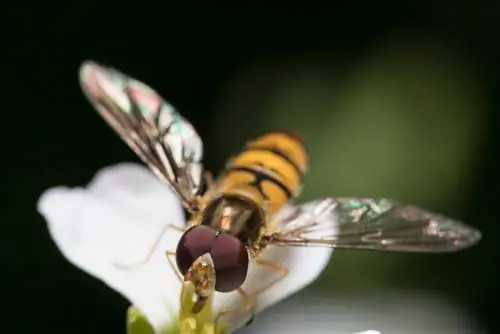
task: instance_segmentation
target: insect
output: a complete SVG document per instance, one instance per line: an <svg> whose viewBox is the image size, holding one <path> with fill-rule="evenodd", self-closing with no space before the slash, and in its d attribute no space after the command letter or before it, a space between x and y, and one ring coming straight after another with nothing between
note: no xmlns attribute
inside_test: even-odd
<svg viewBox="0 0 500 334"><path fill-rule="evenodd" d="M231 159L220 176L215 180L202 168L203 145L193 126L151 88L117 70L86 61L81 67L80 80L83 91L102 117L151 169L159 179L165 181L178 196L191 217L188 226L180 230L182 235L175 251L167 251L167 258L173 257L184 281L192 282L198 299L193 308L193 312L199 312L213 291L224 292L237 291L245 301L244 308L237 310L226 310L223 314L251 311L254 307L253 297L285 277L289 271L278 263L268 262L259 256L267 246L302 246L406 252L444 252L457 251L475 244L481 237L480 232L460 222L410 205L406 205L387 199L328 197L303 205L295 205L290 202L301 193L302 179L308 168L308 156L304 143L296 134L284 131L270 132L246 144L242 151ZM251 262L276 271L278 278L257 292L249 293L242 289ZM179 229L168 224L165 229Z"/></svg>

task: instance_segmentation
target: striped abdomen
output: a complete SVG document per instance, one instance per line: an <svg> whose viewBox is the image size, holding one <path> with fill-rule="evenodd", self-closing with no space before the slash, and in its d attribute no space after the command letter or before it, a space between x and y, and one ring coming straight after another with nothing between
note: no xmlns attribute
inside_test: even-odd
<svg viewBox="0 0 500 334"><path fill-rule="evenodd" d="M228 163L224 174L218 183L218 189L223 193L230 193L232 189L252 188L248 193L261 198L253 198L258 203L264 201L268 203L267 212L271 215L278 211L289 199L299 195L302 185L302 178L307 169L308 161L307 152L303 143L297 135L286 132L271 132L248 143L243 150Z"/></svg>

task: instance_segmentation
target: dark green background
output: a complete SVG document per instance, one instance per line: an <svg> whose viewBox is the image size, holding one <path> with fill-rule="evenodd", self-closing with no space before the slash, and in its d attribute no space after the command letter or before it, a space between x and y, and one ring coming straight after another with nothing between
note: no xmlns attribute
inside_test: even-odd
<svg viewBox="0 0 500 334"><path fill-rule="evenodd" d="M42 190L59 184L84 185L100 167L123 161L139 161L93 111L84 99L77 82L77 68L82 60L89 58L112 65L156 88L196 126L205 143L207 168L215 170L248 139L271 127L289 127L302 132L315 154L304 199L326 194L397 197L464 220L481 229L485 237L479 247L454 255L339 254L311 291L329 292L370 291L389 286L436 291L463 306L493 333L500 331L496 308L499 291L498 251L500 184L499 160L500 154L500 104L498 4L406 1L390 3L360 1L330 4L330 8L308 5L274 6L191 7L145 2L74 3L14 2L7 12L10 26L4 30L3 99L1 128L3 168L0 254L3 266L3 322L16 324L18 333L47 332L95 333L95 322L104 333L123 333L126 301L99 282L67 264L49 238L44 222L34 209ZM414 121L407 115L396 121L387 103L397 111L396 99L411 109L409 115L428 112L415 126L422 139L411 139L420 157L414 161L386 160L409 150L392 129ZM339 128L351 110L371 110L374 120L363 128L349 127L336 143L329 142L334 126ZM427 139L430 132L437 139L466 146L467 155L440 159L447 148ZM400 78L382 92L391 92L392 87L406 87L378 102L378 88L384 86L385 72ZM368 138L373 146L360 151L350 147L351 138ZM377 145L378 136L388 133L389 141L403 145L386 149ZM337 98L345 102L338 108L324 106ZM282 95L274 105L267 103L276 90ZM357 81L355 73L370 73ZM383 169L370 171L371 163ZM420 70L421 59L427 72ZM427 164L441 167L429 170ZM337 150L329 154L330 144ZM421 89L427 93L413 94Z"/></svg>

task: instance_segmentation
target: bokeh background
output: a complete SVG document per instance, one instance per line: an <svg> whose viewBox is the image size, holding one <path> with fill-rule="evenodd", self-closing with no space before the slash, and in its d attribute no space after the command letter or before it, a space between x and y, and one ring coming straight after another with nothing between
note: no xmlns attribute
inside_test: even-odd
<svg viewBox="0 0 500 334"><path fill-rule="evenodd" d="M147 2L86 2L62 4L40 2L12 3L13 10L2 53L7 57L2 70L4 100L1 127L3 162L1 240L3 323L14 325L17 333L94 333L97 322L102 333L124 333L124 315L128 302L104 285L67 263L50 240L44 221L34 209L41 192L54 185L85 185L97 170L113 163L139 160L93 111L81 93L77 81L77 69L82 60L90 58L114 66L154 87L193 123L205 142L205 166L219 172L227 158L241 148L245 141L272 129L292 129L302 133L310 148L311 166L302 200L328 195L387 197L417 204L468 222L484 232L482 243L469 251L448 255L419 255L337 251L325 273L314 285L259 317L246 333L291 332L288 319L304 318L295 332L347 333L372 328L391 333L500 333L497 305L500 290L499 251L500 128L499 6L491 2L436 2L411 0L402 2L352 1L323 5L311 4L214 7Z"/></svg>

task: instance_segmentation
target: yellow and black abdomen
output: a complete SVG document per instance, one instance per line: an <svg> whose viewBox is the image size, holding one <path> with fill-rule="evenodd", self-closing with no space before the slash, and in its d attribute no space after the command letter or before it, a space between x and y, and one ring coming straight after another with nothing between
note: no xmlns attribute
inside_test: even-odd
<svg viewBox="0 0 500 334"><path fill-rule="evenodd" d="M271 215L278 211L289 199L299 195L302 187L302 178L308 167L308 158L305 146L300 138L296 134L285 132L270 132L248 143L243 150L228 163L225 173L219 181L218 187L222 193L230 193L233 188L254 188L249 193L262 198L253 198L258 202L266 201L268 203L267 212Z"/></svg>

